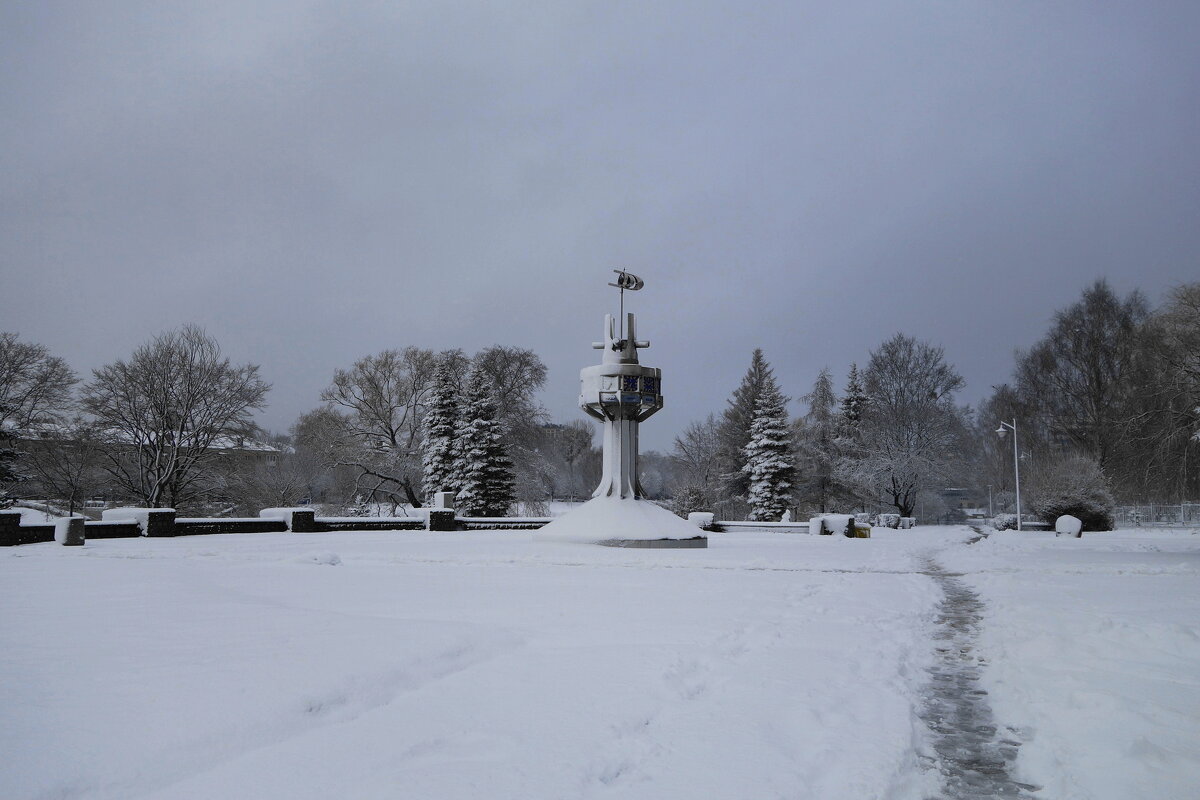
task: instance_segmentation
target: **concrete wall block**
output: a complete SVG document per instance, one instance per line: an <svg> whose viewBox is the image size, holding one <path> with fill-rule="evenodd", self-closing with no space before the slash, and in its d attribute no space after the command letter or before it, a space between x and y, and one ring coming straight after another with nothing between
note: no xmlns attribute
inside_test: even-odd
<svg viewBox="0 0 1200 800"><path fill-rule="evenodd" d="M446 532L457 530L456 512L452 509L429 509L427 530L432 531Z"/></svg>
<svg viewBox="0 0 1200 800"><path fill-rule="evenodd" d="M56 520L54 540L58 543L65 546L80 546L85 544L85 520L80 517L69 517Z"/></svg>

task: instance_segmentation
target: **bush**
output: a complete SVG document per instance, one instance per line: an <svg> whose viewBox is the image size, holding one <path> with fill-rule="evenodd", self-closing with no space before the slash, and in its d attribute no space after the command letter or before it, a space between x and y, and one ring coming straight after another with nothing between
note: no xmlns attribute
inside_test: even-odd
<svg viewBox="0 0 1200 800"><path fill-rule="evenodd" d="M1031 492L1030 510L1040 519L1053 527L1058 517L1068 515L1076 517L1082 521L1084 531L1105 531L1114 529L1114 502L1105 477L1095 461L1081 456L1074 456L1057 461L1037 477Z"/></svg>
<svg viewBox="0 0 1200 800"><path fill-rule="evenodd" d="M671 510L677 515L686 519L691 512L711 511L706 494L701 487L694 485L686 485L681 487L675 492L671 502Z"/></svg>
<svg viewBox="0 0 1200 800"><path fill-rule="evenodd" d="M1115 526L1111 496L1106 504L1092 498L1068 496L1047 499L1044 505L1037 508L1036 512L1039 518L1053 527L1059 516L1068 515L1076 517L1082 522L1084 531L1110 531Z"/></svg>
<svg viewBox="0 0 1200 800"><path fill-rule="evenodd" d="M1017 527L1017 518L1015 514L998 514L992 519L991 523L993 528L998 531L1009 530L1015 530Z"/></svg>

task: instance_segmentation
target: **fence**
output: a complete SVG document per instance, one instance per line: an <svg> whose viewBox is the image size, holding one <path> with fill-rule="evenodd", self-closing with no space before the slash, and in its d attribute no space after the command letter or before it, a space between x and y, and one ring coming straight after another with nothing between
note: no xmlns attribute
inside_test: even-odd
<svg viewBox="0 0 1200 800"><path fill-rule="evenodd" d="M1139 505L1117 506L1114 511L1114 520L1117 528L1138 527L1165 527L1169 526L1200 527L1200 503L1184 503L1177 505Z"/></svg>

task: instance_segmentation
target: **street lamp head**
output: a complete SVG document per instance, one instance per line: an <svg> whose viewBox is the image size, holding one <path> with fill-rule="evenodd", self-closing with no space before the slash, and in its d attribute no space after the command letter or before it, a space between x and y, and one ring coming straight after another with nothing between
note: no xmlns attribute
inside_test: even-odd
<svg viewBox="0 0 1200 800"><path fill-rule="evenodd" d="M1007 432L1006 428L1002 425L995 431L1000 438L1004 438Z"/></svg>

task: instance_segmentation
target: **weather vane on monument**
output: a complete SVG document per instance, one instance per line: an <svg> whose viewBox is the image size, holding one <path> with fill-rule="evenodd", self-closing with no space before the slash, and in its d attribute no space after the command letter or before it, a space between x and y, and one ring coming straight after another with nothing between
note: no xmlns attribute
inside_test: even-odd
<svg viewBox="0 0 1200 800"><path fill-rule="evenodd" d="M608 285L619 289L620 301L620 313L618 318L620 322L622 339L624 337L624 325L625 321L624 306L624 293L626 290L635 291L641 290L644 286L644 282L640 277L621 269L612 270L618 275L616 282L610 282Z"/></svg>

